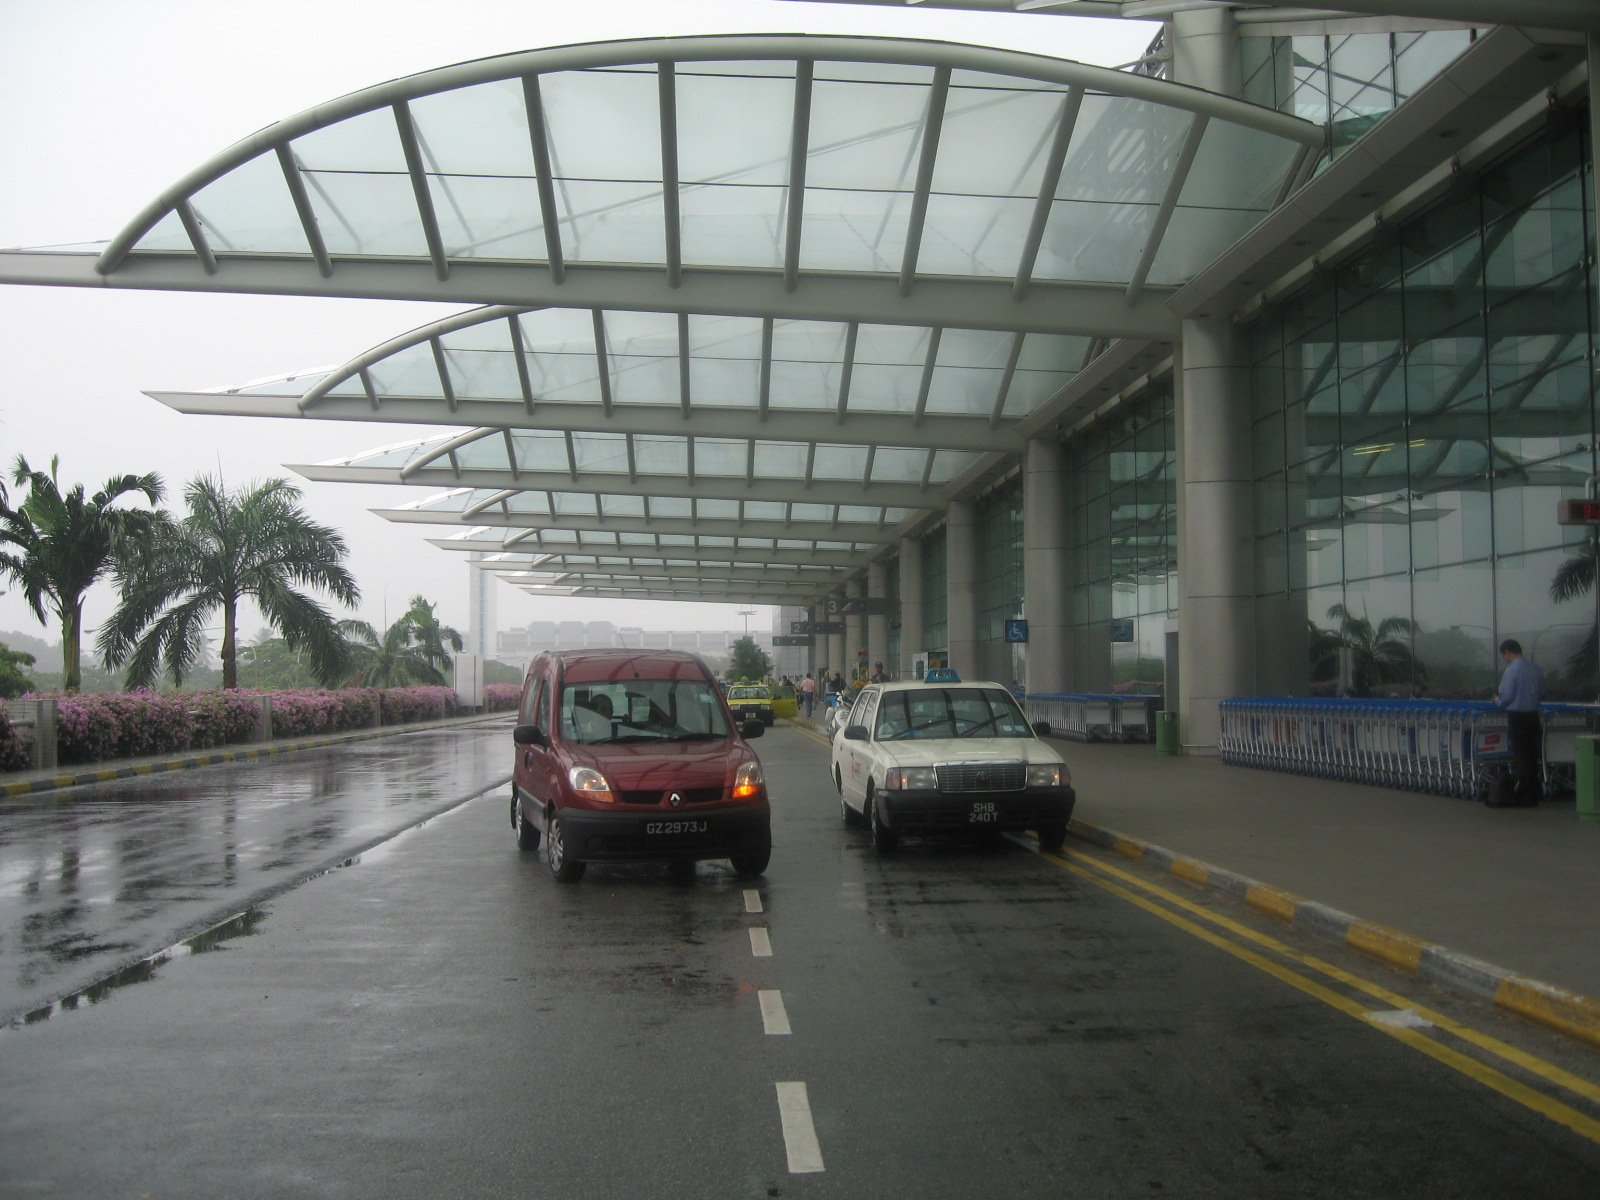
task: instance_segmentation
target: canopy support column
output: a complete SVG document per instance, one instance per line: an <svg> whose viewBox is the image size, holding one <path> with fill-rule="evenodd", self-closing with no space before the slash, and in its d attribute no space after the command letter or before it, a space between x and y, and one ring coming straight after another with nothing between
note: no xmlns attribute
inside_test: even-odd
<svg viewBox="0 0 1600 1200"><path fill-rule="evenodd" d="M901 632L900 644L899 679L910 680L914 678L914 656L925 648L925 621L923 571L923 545L919 537L904 537L900 540L899 563L899 580Z"/></svg>
<svg viewBox="0 0 1600 1200"><path fill-rule="evenodd" d="M1253 695L1256 687L1256 643L1254 583L1252 438L1243 341L1227 316L1185 320L1176 400L1180 601L1179 672L1182 740L1189 751L1215 752L1220 733L1219 700Z"/></svg>
<svg viewBox="0 0 1600 1200"><path fill-rule="evenodd" d="M866 619L866 659L870 674L875 664L883 662L886 675L893 671L894 664L887 660L889 617L887 613L869 615ZM866 595L870 598L887 598L887 564L879 558L868 563L866 579Z"/></svg>
<svg viewBox="0 0 1600 1200"><path fill-rule="evenodd" d="M976 504L970 500L951 500L947 512L946 536L947 574L947 643L951 665L962 678L978 677L982 671L978 633L979 583L978 516Z"/></svg>

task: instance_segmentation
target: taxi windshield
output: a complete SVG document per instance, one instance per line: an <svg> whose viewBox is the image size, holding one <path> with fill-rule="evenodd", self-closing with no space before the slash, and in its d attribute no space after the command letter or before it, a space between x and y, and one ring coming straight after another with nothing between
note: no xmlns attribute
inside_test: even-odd
<svg viewBox="0 0 1600 1200"><path fill-rule="evenodd" d="M728 695L729 700L754 699L770 699L767 688L761 687L745 686L747 687L734 687L729 690Z"/></svg>
<svg viewBox="0 0 1600 1200"><path fill-rule="evenodd" d="M632 679L566 685L562 698L561 734L564 741L582 744L712 740L730 736L723 708L711 684L705 681Z"/></svg>
<svg viewBox="0 0 1600 1200"><path fill-rule="evenodd" d="M879 740L937 738L1019 738L1035 736L1014 698L1007 692L994 688L948 687L889 691L884 694L877 713L876 736Z"/></svg>

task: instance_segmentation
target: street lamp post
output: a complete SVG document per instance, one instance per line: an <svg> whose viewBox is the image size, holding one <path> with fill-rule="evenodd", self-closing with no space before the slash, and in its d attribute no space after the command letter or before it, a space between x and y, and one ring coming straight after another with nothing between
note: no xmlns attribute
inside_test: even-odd
<svg viewBox="0 0 1600 1200"><path fill-rule="evenodd" d="M738 614L744 619L744 635L747 639L749 635L749 617L756 615L757 610L740 610Z"/></svg>

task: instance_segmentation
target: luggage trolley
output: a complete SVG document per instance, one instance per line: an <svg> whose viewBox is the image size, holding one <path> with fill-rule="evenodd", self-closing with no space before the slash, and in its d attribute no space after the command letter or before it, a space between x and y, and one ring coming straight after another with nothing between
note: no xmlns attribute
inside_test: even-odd
<svg viewBox="0 0 1600 1200"><path fill-rule="evenodd" d="M1576 790L1575 768L1577 735L1595 732L1600 726L1600 705L1546 704L1541 706L1543 784L1547 798L1572 796Z"/></svg>

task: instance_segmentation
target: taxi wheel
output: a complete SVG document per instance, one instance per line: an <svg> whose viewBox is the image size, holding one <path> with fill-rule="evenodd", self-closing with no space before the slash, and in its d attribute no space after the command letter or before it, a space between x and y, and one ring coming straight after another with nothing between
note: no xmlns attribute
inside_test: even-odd
<svg viewBox="0 0 1600 1200"><path fill-rule="evenodd" d="M557 816L552 816L548 823L548 864L553 878L560 883L574 883L582 879L587 864L581 861L575 861L569 858L565 846L561 819Z"/></svg>
<svg viewBox="0 0 1600 1200"><path fill-rule="evenodd" d="M864 823L863 814L857 812L851 808L841 793L840 800L841 817L844 825L850 828L860 828Z"/></svg>
<svg viewBox="0 0 1600 1200"><path fill-rule="evenodd" d="M884 855L893 854L898 848L899 836L897 832L890 829L882 823L874 798L869 789L864 806L864 818L870 830L873 849L879 854Z"/></svg>
<svg viewBox="0 0 1600 1200"><path fill-rule="evenodd" d="M512 821L519 850L532 851L537 849L542 838L538 827L528 820L518 800L512 799Z"/></svg>
<svg viewBox="0 0 1600 1200"><path fill-rule="evenodd" d="M1062 850L1066 839L1067 829L1065 824L1040 828L1036 830L1039 846L1042 851L1054 852Z"/></svg>

